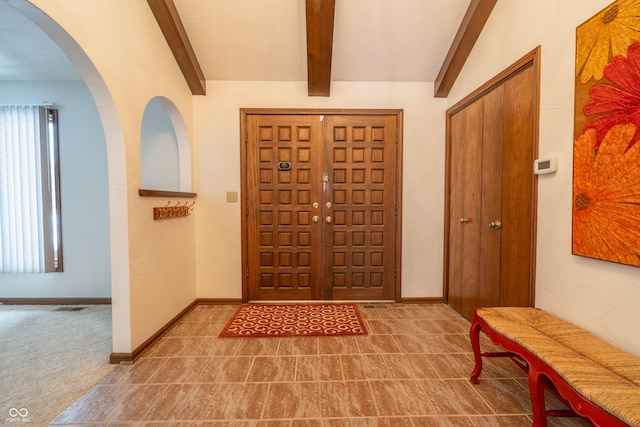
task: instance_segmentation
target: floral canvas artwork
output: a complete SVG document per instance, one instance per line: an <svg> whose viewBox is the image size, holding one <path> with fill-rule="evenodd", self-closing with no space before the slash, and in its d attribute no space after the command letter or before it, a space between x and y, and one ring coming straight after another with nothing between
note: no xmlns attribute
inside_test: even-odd
<svg viewBox="0 0 640 427"><path fill-rule="evenodd" d="M574 128L572 254L640 267L640 142L640 33L640 0L617 0L576 29L575 112Z"/></svg>

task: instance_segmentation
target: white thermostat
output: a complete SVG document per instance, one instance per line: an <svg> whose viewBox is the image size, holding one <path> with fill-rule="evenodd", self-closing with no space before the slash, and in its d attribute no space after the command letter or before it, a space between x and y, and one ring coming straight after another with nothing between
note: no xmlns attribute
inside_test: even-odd
<svg viewBox="0 0 640 427"><path fill-rule="evenodd" d="M551 158L536 159L534 162L534 174L545 174L552 173L557 171L558 160L555 156Z"/></svg>

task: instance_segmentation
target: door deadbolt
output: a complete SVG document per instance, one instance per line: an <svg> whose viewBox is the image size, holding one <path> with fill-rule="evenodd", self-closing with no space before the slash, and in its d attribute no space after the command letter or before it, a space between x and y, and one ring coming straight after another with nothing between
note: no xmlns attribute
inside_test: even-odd
<svg viewBox="0 0 640 427"><path fill-rule="evenodd" d="M312 205L312 207L317 209L319 207L319 203L318 202L314 202Z"/></svg>
<svg viewBox="0 0 640 427"><path fill-rule="evenodd" d="M326 205L327 208L331 208L332 207L332 203L331 202L327 202Z"/></svg>

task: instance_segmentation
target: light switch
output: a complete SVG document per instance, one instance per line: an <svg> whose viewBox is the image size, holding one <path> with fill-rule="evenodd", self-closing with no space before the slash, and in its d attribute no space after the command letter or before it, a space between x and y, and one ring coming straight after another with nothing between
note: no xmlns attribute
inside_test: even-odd
<svg viewBox="0 0 640 427"><path fill-rule="evenodd" d="M227 192L226 195L226 200L228 203L237 202L238 202L238 193L236 192Z"/></svg>

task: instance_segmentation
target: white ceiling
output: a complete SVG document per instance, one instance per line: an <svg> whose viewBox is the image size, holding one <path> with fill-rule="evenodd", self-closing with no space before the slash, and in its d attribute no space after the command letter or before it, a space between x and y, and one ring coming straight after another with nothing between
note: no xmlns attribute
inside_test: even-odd
<svg viewBox="0 0 640 427"><path fill-rule="evenodd" d="M0 80L76 80L80 78L74 67L58 47L46 34L20 13L0 0Z"/></svg>
<svg viewBox="0 0 640 427"><path fill-rule="evenodd" d="M332 81L434 81L471 0L336 0L332 70ZM306 80L306 47L305 0L174 0L175 4L205 76L207 80L255 80L300 81ZM70 63L46 35L9 6L0 1L0 80L54 79L63 80L79 78Z"/></svg>

